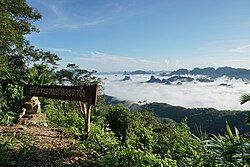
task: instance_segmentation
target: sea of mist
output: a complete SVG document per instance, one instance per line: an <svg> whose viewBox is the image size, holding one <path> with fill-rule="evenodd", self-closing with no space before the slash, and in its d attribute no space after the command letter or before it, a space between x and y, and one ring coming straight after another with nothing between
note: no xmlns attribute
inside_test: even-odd
<svg viewBox="0 0 250 167"><path fill-rule="evenodd" d="M104 88L104 93L108 95L113 96L121 100L127 100L137 104L140 101L144 101L144 103L157 102L167 103L172 105L181 106L189 108L199 108L204 107L208 108L212 107L221 110L250 110L250 102L240 106L239 100L240 96L246 93L250 93L250 81L239 79L231 79L225 76L220 78L215 79L215 81L210 83L204 83L195 81L191 82L183 82L182 85L177 85L174 83L171 85L167 85L160 83L146 83L149 79L151 75L130 75L131 80L123 81L124 75L119 74L117 75L112 74L108 75L98 75L102 80ZM154 76L160 79L169 77L160 77L156 75ZM223 83L229 86L218 86ZM191 76L194 78L200 76Z"/></svg>

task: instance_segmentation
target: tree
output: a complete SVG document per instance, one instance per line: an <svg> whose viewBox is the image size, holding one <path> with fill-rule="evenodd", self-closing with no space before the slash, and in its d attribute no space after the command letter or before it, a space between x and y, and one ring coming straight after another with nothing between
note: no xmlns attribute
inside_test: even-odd
<svg viewBox="0 0 250 167"><path fill-rule="evenodd" d="M61 59L55 54L38 49L31 45L29 41L24 36L33 32L40 32L33 24L35 21L39 21L42 16L38 11L27 4L25 0L0 0L0 76L0 113L6 113L9 111L16 111L20 110L24 100L23 91L23 87L25 84L46 85L54 84L69 85L87 85L96 84L101 81L97 78L91 75L97 71L88 72L90 71L81 69L77 66L73 64L69 64L66 69L56 71L57 67L57 62ZM85 120L90 120L90 112L84 116ZM91 105L86 107L90 109Z"/></svg>
<svg viewBox="0 0 250 167"><path fill-rule="evenodd" d="M240 103L241 105L249 101L250 101L250 94L245 94L241 96L240 99ZM250 124L250 111L248 111L248 114L246 122L248 124Z"/></svg>
<svg viewBox="0 0 250 167"><path fill-rule="evenodd" d="M74 64L68 64L66 69L62 69L56 72L57 84L66 85L73 85L71 86L78 85L85 86L89 85L98 84L101 82L100 79L92 75L97 72L95 71L90 71L78 68L80 67Z"/></svg>
<svg viewBox="0 0 250 167"><path fill-rule="evenodd" d="M91 85L98 84L102 81L99 80L101 79L91 75L97 71L90 71L92 72L82 69L80 69L79 66L78 66L74 64L68 64L66 69L62 69L56 72L56 76L57 80L56 79L57 84L65 85L69 85L76 86L74 85L81 86L86 86ZM80 110L84 118L85 122L85 129L86 137L88 137L90 129L90 125L91 109L92 106L87 103L84 103L80 101L78 102L79 104ZM71 102L69 103L73 103L75 102Z"/></svg>
<svg viewBox="0 0 250 167"><path fill-rule="evenodd" d="M0 93L1 97L0 102L0 110L5 111L10 110L14 111L19 110L22 104L23 96L22 91L23 85L28 83L31 84L34 80L34 75L39 75L44 72L44 69L51 72L55 69L56 63L60 58L56 55L49 52L45 52L41 49L37 49L33 46L30 43L24 36L33 32L39 32L39 30L32 24L36 21L40 20L42 16L39 12L28 5L25 0L0 0L0 67ZM30 76L33 70L32 77ZM42 63L43 68L40 67Z"/></svg>

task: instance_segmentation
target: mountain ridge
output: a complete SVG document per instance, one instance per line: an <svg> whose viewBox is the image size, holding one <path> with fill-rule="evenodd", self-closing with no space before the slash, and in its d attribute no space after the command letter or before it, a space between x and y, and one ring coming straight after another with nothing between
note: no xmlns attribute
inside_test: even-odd
<svg viewBox="0 0 250 167"><path fill-rule="evenodd" d="M167 118L172 120L175 122L179 123L187 118L187 122L190 128L191 132L197 135L199 131L206 132L210 134L224 134L225 130L225 122L227 121L232 127L236 127L242 133L246 133L250 131L250 127L245 124L246 115L248 111L243 111L219 110L212 108L187 108L179 106L175 106L165 103L160 103L156 102L150 103L145 103L140 105L132 102L124 100L120 100L112 96L104 95L105 103L114 105L121 104L130 109L135 110L149 110L155 115L163 119Z"/></svg>
<svg viewBox="0 0 250 167"><path fill-rule="evenodd" d="M197 67L192 70L189 71L188 69L179 69L171 72L169 75L189 75L187 74L196 75L204 75L208 76L212 78L216 78L220 77L225 76L232 78L235 77L233 78L240 79L238 78L246 79L250 79L250 71L249 69L241 68L236 68L230 67L224 66L226 67L219 67L216 69L212 67L208 67L202 68Z"/></svg>

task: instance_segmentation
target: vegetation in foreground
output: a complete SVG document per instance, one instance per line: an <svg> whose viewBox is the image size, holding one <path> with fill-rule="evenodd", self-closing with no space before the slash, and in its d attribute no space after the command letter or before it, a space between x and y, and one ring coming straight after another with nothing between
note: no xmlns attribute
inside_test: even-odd
<svg viewBox="0 0 250 167"><path fill-rule="evenodd" d="M54 143L49 144L49 142L41 144L44 138L33 135L28 135L27 131L15 133L11 131L1 131L0 138L0 166L7 166L123 166L248 166L250 163L250 142L248 138L243 138L237 129L232 130L226 123L226 135L211 136L201 133L198 137L193 135L190 131L185 120L182 123L174 124L161 120L150 113L146 111L135 111L129 110L121 106L110 106L105 104L99 95L99 104L93 111L91 132L88 140L81 140L84 123L81 115L77 107L77 102L68 102L56 100L41 99L43 108L41 109L46 113L49 124L49 127L53 127L57 129L66 141L64 146L55 147L55 142L60 136L54 137ZM35 21L41 19L41 15L38 11L27 5L25 0L0 0L0 49L0 124L9 124L14 123L25 99L22 92L24 84L51 85L49 84L66 85L87 85L95 83L101 83L99 79L92 76L93 72L87 71L79 68L76 65L70 64L65 69L57 70L57 63L60 58L55 54L38 49L33 46L25 39L25 35L39 31L31 24ZM80 162L70 161L65 162L64 160L76 154L81 158Z"/></svg>
<svg viewBox="0 0 250 167"><path fill-rule="evenodd" d="M77 108L67 107L72 105L76 102L65 102L64 106L61 105L61 101L46 99L44 111L47 115L49 123L49 127L56 129L59 133L65 137L66 142L61 141L58 143L71 143L66 144L62 147L53 147L55 143L46 146L42 144L42 139L40 138L38 143L35 135L30 135L23 133L1 133L0 139L1 155L0 166L8 166L30 164L34 166L38 166L42 164L57 166L64 166L66 162L70 166L166 166L247 166L250 162L250 140L241 136L237 129L232 130L226 123L226 136L209 136L201 133L199 137L193 135L190 131L185 121L179 124L175 124L163 121L146 111L132 111L127 109L122 106L110 106L99 102L98 106L93 110L92 119L92 127L88 140L81 140L82 130L84 123L81 115ZM80 158L76 161L65 161L75 154L81 152ZM44 129L40 128L42 134ZM56 140L55 136L52 140Z"/></svg>

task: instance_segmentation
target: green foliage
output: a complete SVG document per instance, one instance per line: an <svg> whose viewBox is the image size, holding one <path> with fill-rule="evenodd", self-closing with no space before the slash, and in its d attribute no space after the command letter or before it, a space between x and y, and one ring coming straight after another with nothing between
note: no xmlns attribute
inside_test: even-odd
<svg viewBox="0 0 250 167"><path fill-rule="evenodd" d="M109 152L111 153L105 155L101 160L100 158L98 165L101 166L114 166L125 167L129 166L148 167L172 167L177 166L176 161L172 160L173 159L165 158L163 159L154 154L139 150L136 150L125 147L121 147L120 150L116 150L115 152Z"/></svg>
<svg viewBox="0 0 250 167"><path fill-rule="evenodd" d="M96 158L97 159L103 156L112 152L114 152L121 146L121 142L117 139L112 131L106 126L97 125L93 124L88 140L84 142L85 148L90 150L94 155Z"/></svg>
<svg viewBox="0 0 250 167"><path fill-rule="evenodd" d="M25 35L29 34L33 32L37 32L38 30L33 24L33 22L40 20L41 16L39 12L28 5L25 0L15 1L17 0L0 0L0 49L0 77L0 112L7 113L5 112L11 111L16 112L21 109L22 103L24 97L22 93L24 84L47 84L51 83L51 73L54 69L57 61L60 60L58 56L49 52L45 52L42 50L37 49L33 46L25 39Z"/></svg>
<svg viewBox="0 0 250 167"><path fill-rule="evenodd" d="M22 105L22 100L24 99L23 92L23 87L15 84L8 83L8 85L6 82L6 85L2 85L0 92L1 91L2 100L3 99L0 104L0 112L7 113L9 111L15 111L19 110Z"/></svg>
<svg viewBox="0 0 250 167"><path fill-rule="evenodd" d="M191 134L186 120L179 124L164 122L147 111L132 111L120 106L108 106L104 104L98 104L98 107L93 109L92 120L92 126L88 140L80 141L76 139L76 143L73 147L90 152L97 166L186 166L243 166L249 164L250 147L250 143L249 139L243 138L236 128L234 134L228 124L226 124L226 136L209 136L205 134L199 138ZM46 105L45 112L50 123L54 127L65 132L70 132L78 136L81 135L81 129L84 127L83 118L76 109L75 103L66 102L58 100L50 100L46 99L45 102ZM24 157L31 156L33 148L27 145L20 150L18 155ZM1 146L2 150L12 150L14 143L11 139L6 139ZM7 162L10 155L5 157L3 155L3 165ZM122 136L126 134L125 140ZM121 133L124 129L125 133ZM9 143L6 141L12 141Z"/></svg>
<svg viewBox="0 0 250 167"><path fill-rule="evenodd" d="M186 108L177 106L173 106L168 104L160 103L151 103L141 106L140 108L149 110L153 112L156 116L163 118L169 118L173 120L178 123L180 123L183 119L187 118L187 123L190 128L191 132L196 135L198 135L198 133L197 128L208 133L216 134L221 134L225 133L225 127L224 123L226 120L232 125L238 128L242 133L247 133L250 129L250 127L244 124L246 117L246 113L250 114L250 112L248 111L221 111L211 108Z"/></svg>
<svg viewBox="0 0 250 167"><path fill-rule="evenodd" d="M127 136L129 125L130 124L132 120L131 115L128 111L127 109L126 109L122 106L117 106L115 107L111 107L109 108L109 112L107 116L106 117L109 125L111 129L115 134L124 144L125 140L126 142Z"/></svg>
<svg viewBox="0 0 250 167"><path fill-rule="evenodd" d="M146 111L140 111L142 112L128 110L121 106L117 106L113 107L110 106L109 110L106 116L109 126L121 142L124 143L121 150L117 150L118 153L114 153L107 158L113 157L120 158L119 155L124 155L122 154L129 153L127 161L130 162L130 155L135 158L139 155L144 156L144 152L146 157L150 155L152 159L154 157L162 160L166 159L176 161L179 166L192 165L194 163L193 159L197 158L196 156L198 149L199 143L194 139L187 126L185 122L179 125L171 124L166 124ZM152 161L151 166L157 165ZM127 151L123 152L124 149L128 149ZM116 163L120 161L118 159Z"/></svg>
<svg viewBox="0 0 250 167"><path fill-rule="evenodd" d="M33 21L37 21L41 18L41 14L38 11L27 5L25 0L21 0L17 1L16 0L12 0L4 1L6 0L1 0L0 3L0 21L1 19L0 28L0 34L1 55L5 54L11 51L13 48L22 46L24 42L24 35L29 34L34 31L38 31L37 30L32 24Z"/></svg>
<svg viewBox="0 0 250 167"><path fill-rule="evenodd" d="M243 104L249 101L250 101L250 94L245 94L241 96L240 99L240 104ZM246 123L250 125L250 111L248 111L246 122Z"/></svg>
<svg viewBox="0 0 250 167"><path fill-rule="evenodd" d="M250 99L250 94L245 94L241 96L240 99L240 104L243 104L249 101Z"/></svg>
<svg viewBox="0 0 250 167"><path fill-rule="evenodd" d="M227 123L225 127L226 136L211 136L205 135L200 138L193 135L190 131L189 127L193 128L197 126L195 122L200 121L203 127L214 126L214 128L218 128L213 122L220 122L226 118L231 118L230 116L237 113L233 112L228 115L218 112L214 109L189 109L154 103L143 107L152 109L153 113L161 117L167 117L175 120L179 123L159 119L149 112L144 110L138 111L129 110L122 106L109 106L104 104L102 98L98 97L98 106L94 108L91 116L92 126L88 140L82 141L77 140L79 148L90 151L98 166L214 166L247 166L250 162L250 140L242 137L237 129L235 129L235 135ZM53 84L68 85L83 85L100 84L100 79L93 76L96 71L89 71L81 69L74 64L69 64L66 69L56 70L57 61L60 60L57 55L37 49L33 46L25 39L25 35L39 31L34 27L33 22L40 19L41 15L38 11L27 5L26 0L0 0L0 103L0 124L11 124L16 116L15 112L21 109L22 103L24 99L23 93L23 88L24 84L47 85ZM43 99L43 110L46 114L50 125L64 132L68 132L73 133L76 138L81 136L84 125L83 117L79 111L77 102L67 102L59 100L55 100ZM35 149L32 145L33 139L19 137L15 133L11 134L0 135L0 166L19 166L23 159L31 157ZM249 101L249 95L244 95L241 99L242 104ZM203 120L199 115L203 114ZM188 116L188 120L182 120Z"/></svg>
<svg viewBox="0 0 250 167"><path fill-rule="evenodd" d="M34 66L28 69L27 69L25 81L23 78L22 82L25 84L38 85L48 85L52 84L55 80L55 75L53 73L53 69L50 69L47 65L41 64L34 64Z"/></svg>
<svg viewBox="0 0 250 167"><path fill-rule="evenodd" d="M7 113L0 112L0 124L8 125L13 123L16 119L16 117L13 112L5 112Z"/></svg>
<svg viewBox="0 0 250 167"><path fill-rule="evenodd" d="M81 134L84 126L84 120L82 116L80 115L79 111L77 111L76 106L74 107L71 106L78 104L77 103L67 102L59 100L51 100L47 99L46 101L45 99L45 105L44 112L46 115L51 126L55 127L65 132L70 132L76 134Z"/></svg>
<svg viewBox="0 0 250 167"><path fill-rule="evenodd" d="M62 69L59 71L57 71L56 75L58 84L65 85L89 85L98 84L100 83L100 79L93 76L93 74L97 71L91 71L91 72L86 70L80 69L79 66L78 66L74 64L68 64L66 69Z"/></svg>
<svg viewBox="0 0 250 167"><path fill-rule="evenodd" d="M32 137L24 135L25 134L10 133L0 134L0 158L1 156L0 162L0 166L20 166L20 164L24 163L25 157L28 157L32 155L32 148L33 150L32 140L34 140Z"/></svg>
<svg viewBox="0 0 250 167"><path fill-rule="evenodd" d="M1 166L4 165L11 160L8 153L9 151L9 150L13 149L13 144L14 146L13 140L14 140L13 136L8 136L4 137L2 134L0 137L0 157L1 155L0 164Z"/></svg>
<svg viewBox="0 0 250 167"><path fill-rule="evenodd" d="M246 166L250 164L250 140L246 138L242 138L239 133L236 127L235 130L235 134L234 136L228 124L226 122L227 136L223 137L224 136L216 136L214 135L206 140L202 141L203 145L202 144L203 149L202 153L203 163L208 166L217 166L221 165L228 166Z"/></svg>

